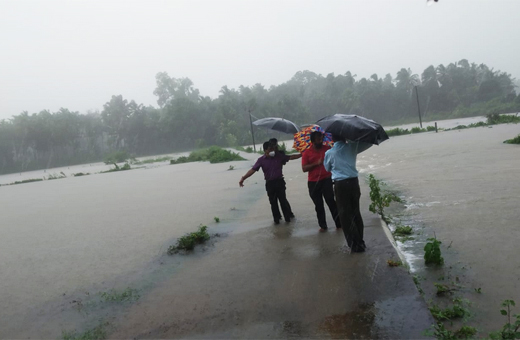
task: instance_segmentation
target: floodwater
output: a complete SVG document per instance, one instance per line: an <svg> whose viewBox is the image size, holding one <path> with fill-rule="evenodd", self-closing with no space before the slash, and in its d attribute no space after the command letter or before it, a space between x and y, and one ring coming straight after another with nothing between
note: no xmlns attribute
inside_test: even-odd
<svg viewBox="0 0 520 340"><path fill-rule="evenodd" d="M376 333L362 325L395 321L390 319L415 301L415 297L400 298L395 291L352 279L346 273L363 268L380 268L363 272L363 279L391 282L393 287L404 287L412 281L381 265L393 254L385 249L386 240L380 240L365 257L354 258L346 264L340 250L344 240L341 233L330 232L317 239L312 203L306 194L306 178L298 163L289 162L285 169L289 198L298 220L288 228L278 229L269 226L269 213L262 174L256 174L245 182L246 188L238 188L238 181L259 155L243 154L247 161L218 164L192 163L169 166L167 162L151 164L135 170L102 174L95 173L110 168L102 163L0 176L0 184L64 173L68 178L0 187L0 259L0 338L56 338L65 330L88 328L84 320L94 320L99 315L117 315L117 311L93 303L100 292L129 287L154 291L131 309L129 329L119 328L122 336L147 336L137 331L153 328L157 337L170 331L186 315L199 316L208 313L207 328L219 331L219 325L247 322L254 314L237 314L237 304L245 304L253 311L266 311L261 317L268 321L274 296L289 309L276 311L276 318L295 317L273 326L267 322L234 336L253 337L268 329L283 337L314 334L326 336L395 337L400 333ZM520 134L520 125L498 125L493 127L400 136L373 147L359 156L359 166L362 176L372 172L402 194L407 201L406 211L413 226L426 235L435 234L442 242L447 265L454 268L453 276L461 277L459 291L470 299L478 313L473 319L484 329L497 329L504 321L499 312L500 302L505 299L520 299L520 265L516 243L520 236L520 188L518 176L520 165L520 147L501 143ZM202 252L189 257L163 257L167 249L179 237L196 229L200 224L208 225L210 232L219 232L224 245L206 257ZM321 291L330 284L340 286L349 281L358 297L367 302L354 309L355 293ZM354 334L347 333L345 321L364 319ZM314 315L298 315L317 304L316 314L328 316L320 321ZM416 263L411 263L413 271L425 270L419 255ZM185 320L183 337L196 326ZM263 299L249 299L250 290L257 291ZM380 229L367 224L367 236ZM171 314L180 316L165 326L165 321ZM386 320L381 319L381 306L387 306ZM267 266L264 261L281 260L279 265ZM319 260L310 271L306 260ZM78 172L90 172L89 176L71 177ZM471 294L474 288L481 288L483 294ZM310 291L316 292L305 300L300 298ZM230 291L228 278L238 291ZM233 336L222 328L222 337ZM245 300L229 300L237 294ZM185 275L170 275L180 269ZM382 301L370 301L376 294ZM220 217L221 224L215 223L214 217ZM456 125L469 123L458 119Z"/></svg>
<svg viewBox="0 0 520 340"><path fill-rule="evenodd" d="M504 140L516 137L520 132L520 124L503 124L490 127L483 127L459 130L432 132L394 137L377 147L373 147L360 156L359 165L367 173L373 173L402 195L406 202L403 220L412 225L416 233L423 234L422 239L436 236L442 243L442 249L445 260L446 273L439 273L424 267L422 257L424 244L415 244L422 237L401 244L415 273L433 276L434 281L455 287L457 295L467 298L472 304L470 309L475 313L469 322L485 333L499 329L507 320L499 313L501 302L506 299L520 300L520 262L518 247L520 236L520 146L503 144ZM478 121L478 118L452 120L448 122L439 122L439 126L449 128L462 124L466 125Z"/></svg>
<svg viewBox="0 0 520 340"><path fill-rule="evenodd" d="M111 168L101 164L87 165L27 173L0 176L0 183L5 184L20 180L64 172L67 178L0 187L0 204L2 217L0 223L0 306L0 338L19 338L33 336L52 338L60 335L67 322L52 317L48 308L54 303L59 311L61 304L82 299L89 295L114 288L123 289L130 285L128 278L149 265L183 234L197 230L198 224L213 225L215 216L232 222L244 214L250 201L237 199L238 179L252 165L246 161L221 164L191 163L170 166L165 162L134 170L101 174L94 172ZM69 175L76 172L92 173L88 176L74 177ZM228 172L231 163L238 170ZM39 317L42 322L34 323Z"/></svg>

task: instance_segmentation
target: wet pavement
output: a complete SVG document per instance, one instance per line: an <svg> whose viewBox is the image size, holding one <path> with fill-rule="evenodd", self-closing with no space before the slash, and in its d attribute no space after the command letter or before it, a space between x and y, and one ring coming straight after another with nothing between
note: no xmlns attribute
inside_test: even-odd
<svg viewBox="0 0 520 340"><path fill-rule="evenodd" d="M203 253L185 257L181 268L170 278L164 281L130 308L127 314L116 323L111 338L251 338L255 339L274 338L299 338L412 339L425 338L424 331L433 324L433 320L408 271L403 267L388 267L387 260L399 258L384 230L379 217L368 212L369 199L366 185L362 183L362 206L365 225L365 240L369 249L364 253L349 254L344 247L345 241L342 231L331 227L327 233L319 233L311 199L307 195L306 180L297 161L285 167L289 200L297 217L293 222L273 226L261 175L256 173L238 193L238 199L261 195L261 199L252 204L243 218L233 222L229 236L220 240ZM251 230L246 224L258 226ZM243 172L237 172L237 182ZM163 264L169 266L168 259Z"/></svg>

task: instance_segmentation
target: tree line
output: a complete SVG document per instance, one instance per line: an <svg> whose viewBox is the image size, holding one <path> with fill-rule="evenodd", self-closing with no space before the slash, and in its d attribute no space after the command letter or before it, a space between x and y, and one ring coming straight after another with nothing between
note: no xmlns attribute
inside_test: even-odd
<svg viewBox="0 0 520 340"><path fill-rule="evenodd" d="M62 108L56 112L43 111L30 114L26 112L0 122L0 173L6 173L99 161L108 153L124 150L136 156L168 153L198 148L211 145L232 146L251 144L250 116L260 118L272 116L283 117L301 125L313 123L320 118L336 113L358 114L385 124L393 124L417 121L419 108L423 119L440 119L520 111L520 95L516 95L514 80L510 75L481 64L470 63L464 59L448 65L429 66L419 75L406 68L399 70L394 78L390 73L381 78L377 74L361 79L349 72L339 75L329 74L325 76L309 71L300 71L285 83L267 88L260 84L249 87L241 86L237 89L222 87L217 98L202 96L189 78L172 78L165 72L157 73L155 93L158 107L144 106L119 95L112 96L100 112L81 113ZM267 131L254 127L257 141L267 138Z"/></svg>

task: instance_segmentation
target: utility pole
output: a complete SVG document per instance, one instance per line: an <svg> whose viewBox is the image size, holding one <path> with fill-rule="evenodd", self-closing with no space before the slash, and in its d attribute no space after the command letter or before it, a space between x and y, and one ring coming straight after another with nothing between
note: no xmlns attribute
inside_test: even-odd
<svg viewBox="0 0 520 340"><path fill-rule="evenodd" d="M422 122L420 108L419 100L418 95L418 90L417 86L415 86L416 94L416 98L418 107L418 111L420 123L420 128L422 128Z"/></svg>
<svg viewBox="0 0 520 340"><path fill-rule="evenodd" d="M255 143L253 127L252 121L251 110L250 106L247 111L248 111L250 120L250 124L251 132L252 136L253 144L254 153L256 153L256 147Z"/></svg>

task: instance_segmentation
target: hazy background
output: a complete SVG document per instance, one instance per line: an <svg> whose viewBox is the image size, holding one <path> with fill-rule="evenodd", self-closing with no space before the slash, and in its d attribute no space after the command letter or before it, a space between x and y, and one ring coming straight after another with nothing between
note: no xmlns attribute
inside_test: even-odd
<svg viewBox="0 0 520 340"><path fill-rule="evenodd" d="M3 1L0 6L0 119L8 118L25 110L31 113L46 109L53 111L63 107L76 111L100 110L112 95L122 95L141 104L158 106L154 94L156 73L163 71L176 78L189 77L202 95L215 98L223 85L233 88L261 83L267 87L288 81L297 71L308 70L321 74L342 74L349 70L360 77L368 77L375 72L380 76L390 73L394 76L403 67L420 74L428 65L448 64L463 59L487 65L519 77L518 44L520 1L466 0L442 0L429 6L423 0L395 1L265 1L193 1Z"/></svg>

